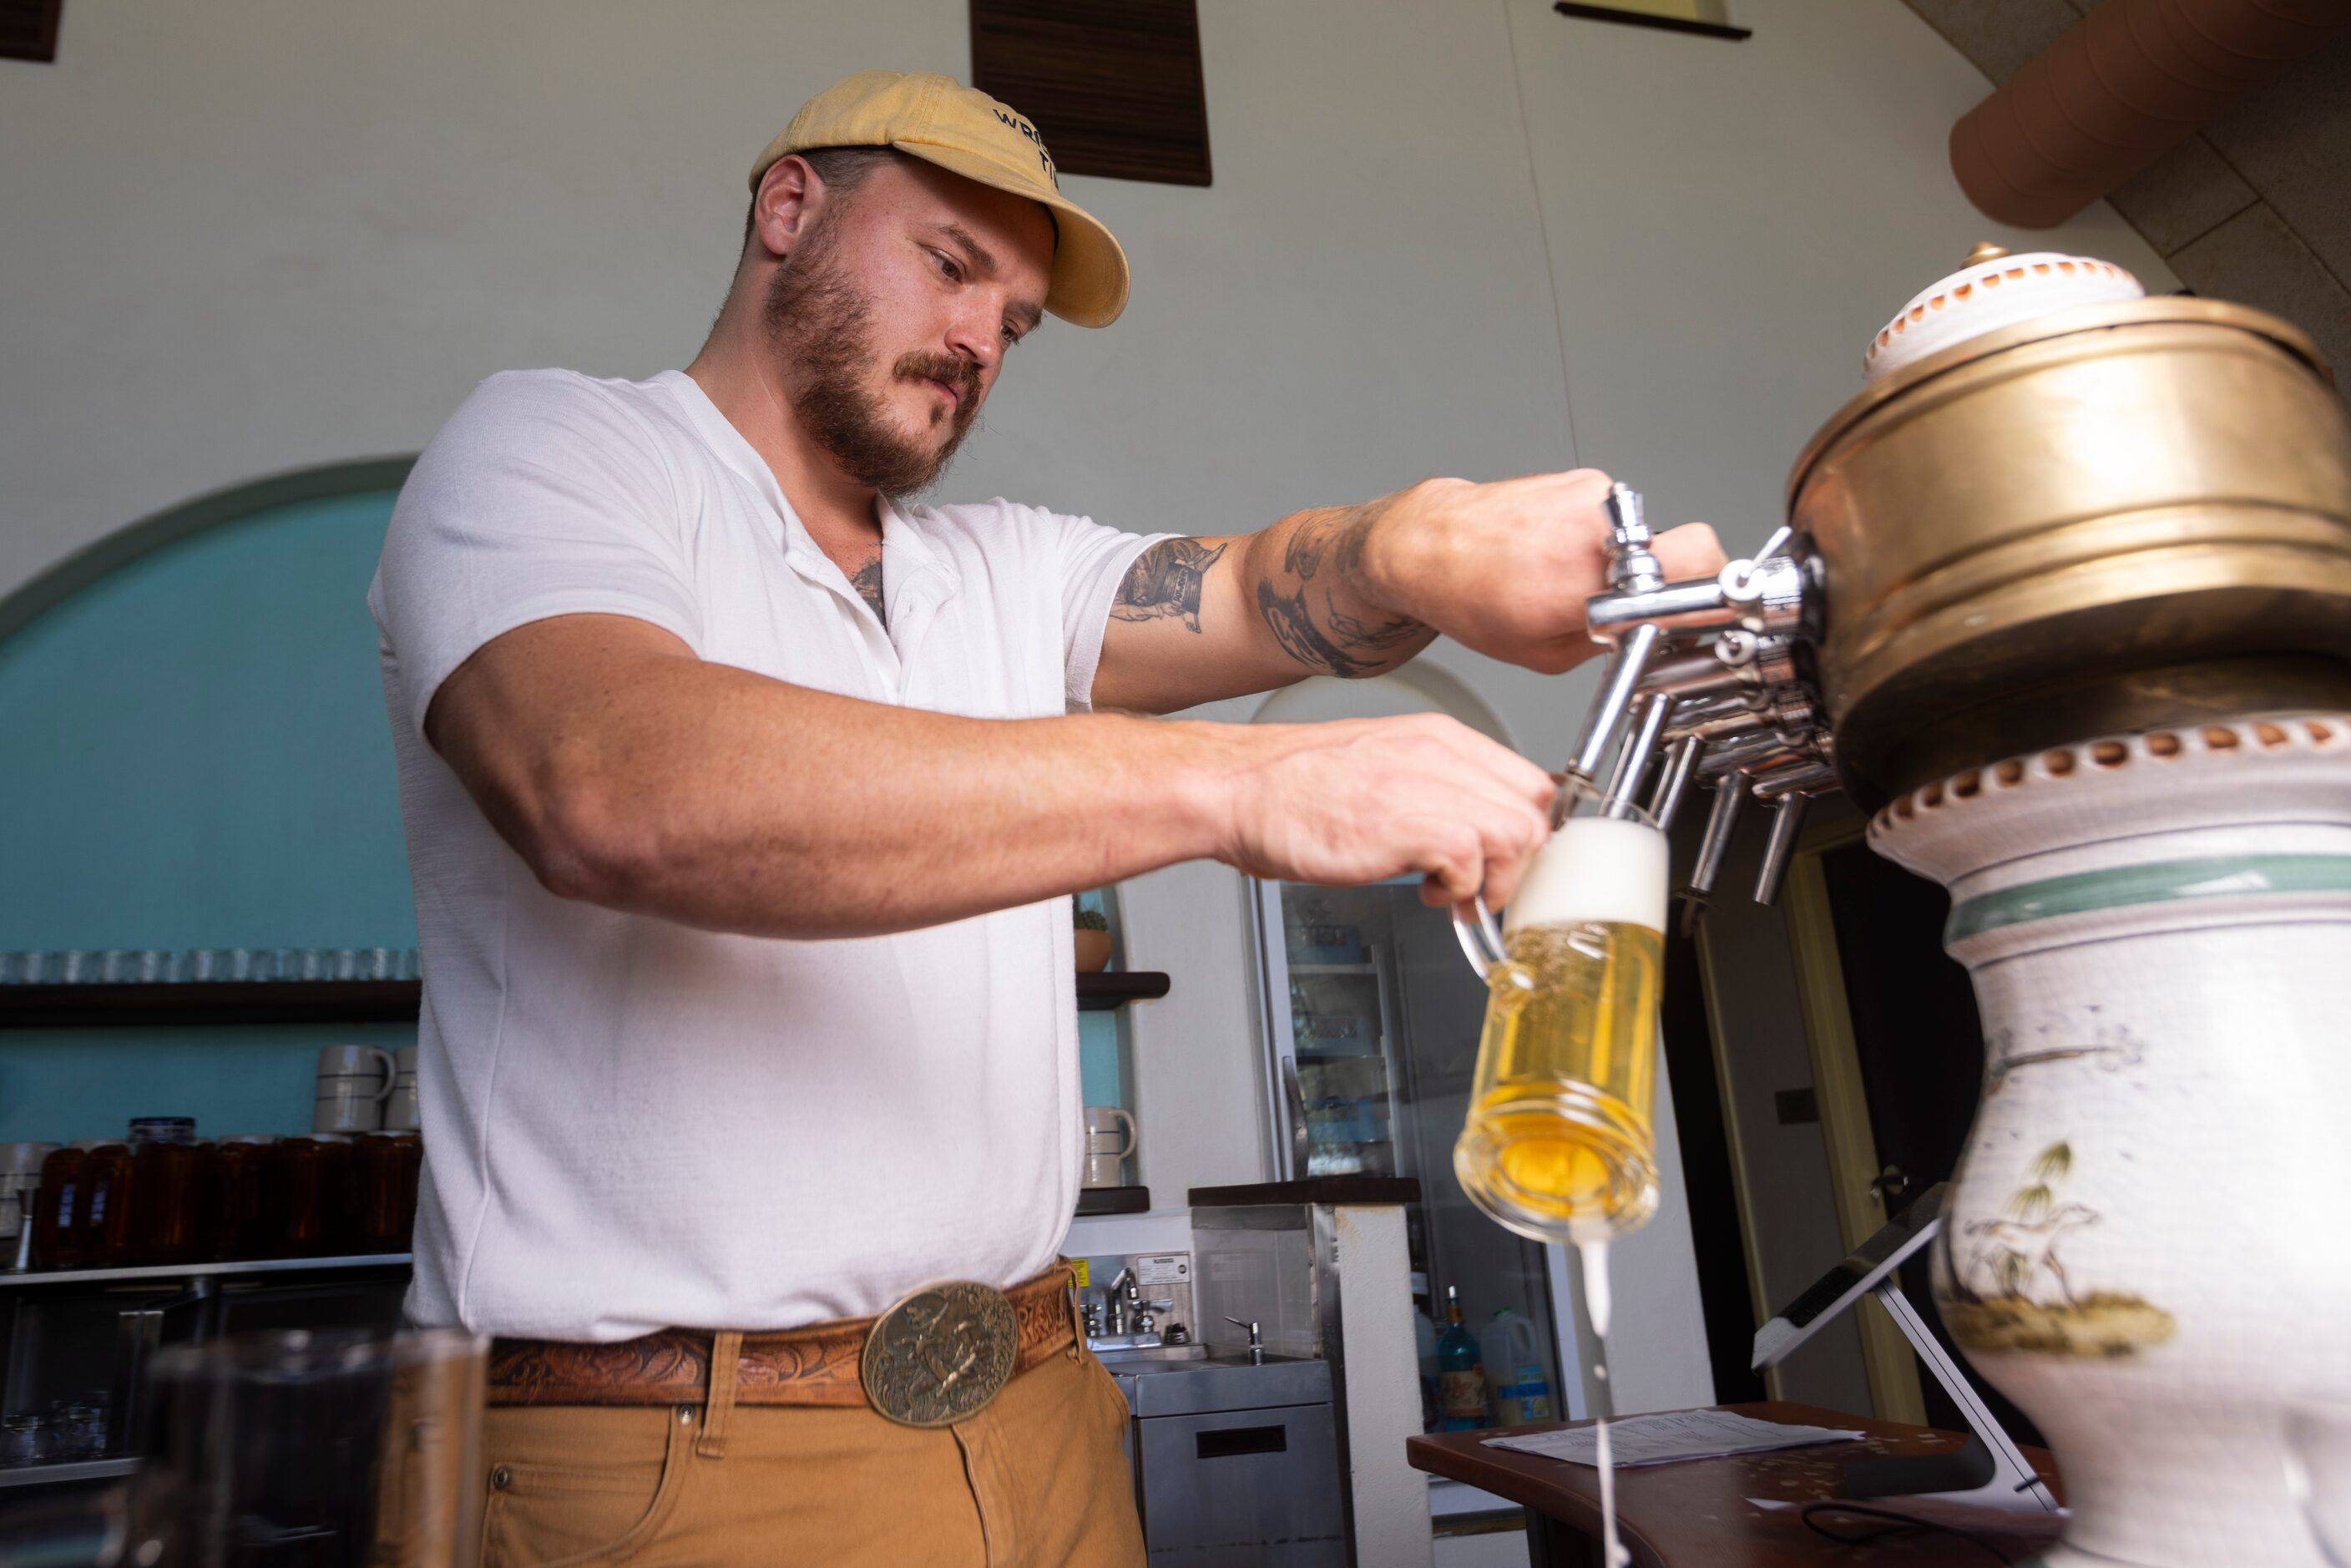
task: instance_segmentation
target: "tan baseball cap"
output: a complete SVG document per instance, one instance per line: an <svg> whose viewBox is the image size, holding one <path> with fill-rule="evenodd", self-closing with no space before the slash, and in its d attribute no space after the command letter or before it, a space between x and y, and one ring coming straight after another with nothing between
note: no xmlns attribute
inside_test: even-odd
<svg viewBox="0 0 2351 1568"><path fill-rule="evenodd" d="M1058 234L1045 308L1080 326L1105 327L1122 313L1129 290L1129 268L1123 248L1105 226L1060 193L1053 162L1034 125L1008 106L940 74L874 70L847 77L807 101L754 162L748 183L755 193L767 170L786 155L812 149L850 146L890 146L980 183L1041 203L1054 214Z"/></svg>

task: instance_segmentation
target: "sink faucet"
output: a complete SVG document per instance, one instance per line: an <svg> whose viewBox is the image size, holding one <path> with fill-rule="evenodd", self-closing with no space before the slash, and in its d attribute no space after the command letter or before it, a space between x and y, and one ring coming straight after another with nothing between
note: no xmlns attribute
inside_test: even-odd
<svg viewBox="0 0 2351 1568"><path fill-rule="evenodd" d="M1134 1333L1133 1322L1139 1300L1139 1289L1131 1265L1123 1267L1108 1286L1111 1333L1114 1335L1125 1335Z"/></svg>

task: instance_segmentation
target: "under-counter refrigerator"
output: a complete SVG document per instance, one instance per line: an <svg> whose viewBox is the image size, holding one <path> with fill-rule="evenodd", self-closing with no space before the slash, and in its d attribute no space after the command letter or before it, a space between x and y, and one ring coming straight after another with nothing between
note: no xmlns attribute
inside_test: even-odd
<svg viewBox="0 0 2351 1568"><path fill-rule="evenodd" d="M1467 1112L1488 992L1458 945L1447 912L1420 903L1417 878L1350 888L1253 882L1252 910L1270 1051L1266 1066L1268 1103L1278 1108L1275 1160L1284 1178L1342 1174L1416 1177L1423 1197L1406 1215L1416 1303L1441 1332L1447 1287L1457 1289L1468 1327L1480 1335L1502 1308L1528 1321L1541 1355L1555 1418L1585 1415L1574 1322L1556 1310L1570 1299L1564 1249L1527 1240L1499 1227L1470 1203L1453 1175L1452 1150Z"/></svg>

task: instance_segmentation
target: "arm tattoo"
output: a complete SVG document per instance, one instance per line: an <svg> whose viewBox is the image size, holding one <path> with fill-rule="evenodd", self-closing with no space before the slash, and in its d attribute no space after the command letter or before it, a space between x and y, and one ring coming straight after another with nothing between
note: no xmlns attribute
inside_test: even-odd
<svg viewBox="0 0 2351 1568"><path fill-rule="evenodd" d="M872 612L876 620L886 629L887 620L883 587L882 550L877 547L870 559L851 577L852 583Z"/></svg>
<svg viewBox="0 0 2351 1568"><path fill-rule="evenodd" d="M1259 612L1280 645L1295 662L1314 672L1347 679L1376 673L1395 662L1381 655L1426 636L1428 629L1407 616L1368 622L1348 612L1327 582L1321 591L1319 612L1310 598L1310 584L1328 562L1340 577L1353 576L1361 566L1366 537L1387 504L1384 500L1359 507L1332 509L1311 514L1298 523L1284 544L1281 570L1296 580L1295 591L1284 595L1270 581L1259 580L1257 591Z"/></svg>
<svg viewBox="0 0 2351 1568"><path fill-rule="evenodd" d="M1176 617L1195 634L1202 631L1199 616L1203 578L1227 549L1227 543L1207 548L1195 538L1180 538L1161 541L1140 555L1119 587L1110 612L1115 620L1143 622L1164 617Z"/></svg>
<svg viewBox="0 0 2351 1568"><path fill-rule="evenodd" d="M1370 664L1359 663L1316 627L1302 587L1296 594L1283 598L1270 584L1261 580L1257 587L1259 612L1282 649L1297 663L1313 671L1343 678L1353 678L1372 672Z"/></svg>

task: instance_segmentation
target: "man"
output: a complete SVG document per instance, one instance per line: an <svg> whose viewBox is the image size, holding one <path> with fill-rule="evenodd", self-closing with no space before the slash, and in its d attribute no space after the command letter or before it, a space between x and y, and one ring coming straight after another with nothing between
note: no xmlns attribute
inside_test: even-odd
<svg viewBox="0 0 2351 1568"><path fill-rule="evenodd" d="M1055 1254L1077 1191L1079 1094L1066 894L1187 858L1213 857L1255 874L1343 884L1416 872L1431 903L1507 896L1545 832L1546 772L1456 723L1429 717L1289 727L1168 723L1092 708L1162 713L1305 677L1388 670L1442 633L1537 669L1562 670L1587 652L1580 604L1599 585L1601 475L1425 484L1365 505L1298 513L1254 534L1147 538L1010 503L918 507L1022 338L1048 313L1104 326L1124 304L1127 263L1109 232L1058 193L1041 139L1016 112L941 77L854 76L810 101L758 160L739 268L711 337L686 371L627 383L548 371L492 378L423 454L394 515L374 593L426 967L423 1079L428 1157L411 1314L496 1335L486 1461L489 1562L1138 1563L1116 1388L1073 1334ZM1669 568L1711 570L1719 551L1699 525L1660 541Z"/></svg>

